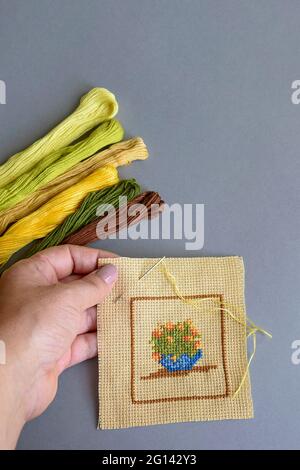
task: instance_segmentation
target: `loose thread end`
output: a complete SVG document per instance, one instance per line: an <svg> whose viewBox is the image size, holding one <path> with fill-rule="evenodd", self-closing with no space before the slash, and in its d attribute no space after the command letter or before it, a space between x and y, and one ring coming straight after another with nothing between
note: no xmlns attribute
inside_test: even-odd
<svg viewBox="0 0 300 470"><path fill-rule="evenodd" d="M246 351L247 349L247 341L248 337L253 336L253 350L251 355L248 361L245 372L237 389L232 396L235 397L239 394L247 378L251 363L256 353L256 335L258 332L265 335L271 339L272 337L271 333L256 325L247 316L245 321L241 320L227 308L221 306L220 309L226 313L235 321L244 327L248 328L249 332L246 338ZM181 292L178 286L176 279L173 275L168 269L165 262L163 262L162 271L173 288L173 289L176 294L181 300L195 308L199 311L200 307L197 302L191 299L187 299ZM202 302L208 299L206 298L201 299Z"/></svg>

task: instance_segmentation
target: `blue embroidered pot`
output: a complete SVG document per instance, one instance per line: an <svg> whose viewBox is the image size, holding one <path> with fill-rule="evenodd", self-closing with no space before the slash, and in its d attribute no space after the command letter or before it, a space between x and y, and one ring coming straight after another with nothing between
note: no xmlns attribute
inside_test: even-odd
<svg viewBox="0 0 300 470"><path fill-rule="evenodd" d="M183 354L180 356L175 360L172 359L173 355L172 354L164 355L163 353L161 360L160 359L160 364L170 372L181 371L187 371L191 370L198 360L202 358L203 353L201 349L197 350L197 351L194 356L190 356L186 354Z"/></svg>

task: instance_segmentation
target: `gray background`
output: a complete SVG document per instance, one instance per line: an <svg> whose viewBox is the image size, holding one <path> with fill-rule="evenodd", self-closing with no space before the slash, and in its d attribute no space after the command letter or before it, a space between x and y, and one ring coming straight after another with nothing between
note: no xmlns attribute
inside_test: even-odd
<svg viewBox="0 0 300 470"><path fill-rule="evenodd" d="M300 419L300 367L291 364L291 342L300 337L299 311L299 214L298 207L300 125L300 106L291 104L291 82L300 78L300 2L296 0L201 0L0 0L0 78L7 83L7 104L0 107L1 160L5 159L42 135L75 107L80 96L94 86L104 86L115 92L120 104L119 116L129 135L142 135L152 153L148 161L136 163L120 172L124 176L135 176L145 188L158 190L167 202L205 203L205 246L201 252L185 252L184 241L111 241L97 244L128 256L243 255L246 267L246 296L248 312L253 319L273 332L274 340L259 337L257 355L251 370L255 415L255 420L167 425L116 431L96 431L97 397L97 360L77 366L62 376L56 400L43 415L26 426L19 443L19 449L55 448L136 449L295 448L299 447Z"/></svg>

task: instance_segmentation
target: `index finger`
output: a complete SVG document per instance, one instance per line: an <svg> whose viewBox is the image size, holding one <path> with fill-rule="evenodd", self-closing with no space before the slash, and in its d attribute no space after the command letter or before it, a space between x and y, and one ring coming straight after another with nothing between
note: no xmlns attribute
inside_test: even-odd
<svg viewBox="0 0 300 470"><path fill-rule="evenodd" d="M23 261L27 264L27 270L30 266L31 271L38 271L40 277L42 275L46 278L47 283L56 282L63 279L71 274L75 274L86 275L98 268L98 258L114 258L119 256L106 250L67 244L46 249Z"/></svg>

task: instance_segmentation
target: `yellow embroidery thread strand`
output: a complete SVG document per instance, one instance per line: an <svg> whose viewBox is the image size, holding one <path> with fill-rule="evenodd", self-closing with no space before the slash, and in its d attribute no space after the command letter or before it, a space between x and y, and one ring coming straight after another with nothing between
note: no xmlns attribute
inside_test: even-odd
<svg viewBox="0 0 300 470"><path fill-rule="evenodd" d="M233 394L234 398L240 391L247 377L251 363L255 355L256 351L256 333L259 332L266 335L272 339L272 334L261 328L256 326L247 316L246 318L246 322L244 322L239 319L229 310L227 308L221 307L221 310L225 312L235 321L249 330L247 337L253 336L253 350L246 367L245 372L237 389ZM214 300L210 298L204 298L194 301L191 299L186 299L181 293L176 280L174 276L170 272L167 268L165 263L163 261L162 271L173 288L173 289L176 294L182 301L196 309L199 310L200 305L199 307L198 303L204 301L210 300ZM247 325L249 321L252 326Z"/></svg>
<svg viewBox="0 0 300 470"><path fill-rule="evenodd" d="M51 153L65 147L102 122L115 116L118 110L118 104L115 97L111 92L104 88L94 88L81 98L79 105L71 115L66 118L46 135L24 150L10 157L4 164L0 166L0 188L4 187L25 172L29 170L39 161Z"/></svg>
<svg viewBox="0 0 300 470"><path fill-rule="evenodd" d="M124 131L121 125L118 121L114 119L101 124L86 137L83 138L75 144L69 146L51 153L38 162L33 168L25 172L9 184L0 190L0 211L10 208L14 206L36 190L51 181L65 172L81 161L89 157L102 148L120 141L124 135Z"/></svg>
<svg viewBox="0 0 300 470"><path fill-rule="evenodd" d="M252 334L254 330L258 331L272 339L272 335L267 331L258 326L248 317L246 317L247 321L251 326L246 323L238 318L228 309L222 306L222 310L232 317L233 320L237 322L241 325L249 329L249 336ZM164 262L164 267L165 272L164 273L169 280L172 285L177 296L186 303L188 303L195 307L195 303L201 301L212 300L204 298L197 301L194 301L190 299L186 299L181 293L179 289L175 278L168 270ZM167 258L165 256L160 259L157 263L150 268L144 274L140 276L139 280L143 279L147 275L157 266L163 261ZM223 305L227 305L231 308L233 307L227 302L223 302Z"/></svg>
<svg viewBox="0 0 300 470"><path fill-rule="evenodd" d="M256 331L261 333L267 336L271 339L272 339L272 334L271 334L267 331L263 329L257 325L248 317L246 317L247 321L249 324L246 325L246 328L251 332L252 332L254 328ZM233 305L225 301L224 300L223 305L228 307L228 309L233 309L237 309L238 306L237 305L233 306ZM236 321L238 321L238 318L236 317L232 318ZM231 312L232 311L228 310L227 313L231 314ZM245 323L244 322L240 323L244 326L245 326ZM224 311L227 311L225 310L227 309L223 308Z"/></svg>
<svg viewBox="0 0 300 470"><path fill-rule="evenodd" d="M46 185L40 188L13 207L0 213L0 235L4 233L8 226L20 219L26 216L37 209L54 196L75 184L94 171L99 168L109 165L116 167L129 164L136 160L143 160L148 158L148 151L146 146L141 137L137 137L113 145L106 149L81 162L74 166L69 170Z"/></svg>
<svg viewBox="0 0 300 470"><path fill-rule="evenodd" d="M164 262L163 270L165 275L168 279L177 295L182 301L189 304L194 307L199 307L198 303L201 301L213 300L211 298L209 299L205 298L201 299L197 299L197 301L190 299L186 299L181 293L178 287L177 282L175 278L169 271ZM273 336L267 331L255 325L253 321L248 317L246 317L247 323L241 320L228 309L222 306L222 310L228 314L232 319L241 325L249 328L252 333L254 329L255 330L264 334L270 338ZM248 326L247 322L251 324L253 326ZM224 302L224 305L229 305L228 303Z"/></svg>
<svg viewBox="0 0 300 470"><path fill-rule="evenodd" d="M64 221L66 217L74 212L88 193L110 186L119 182L118 172L113 166L108 166L103 168L98 169L78 183L52 198L49 201L34 212L21 219L10 227L7 231L0 239L0 264L5 263L10 257L15 252L32 241L44 237L55 228Z"/></svg>
<svg viewBox="0 0 300 470"><path fill-rule="evenodd" d="M241 389L248 375L251 363L256 353L256 331L258 330L252 330L247 336L247 340L251 335L253 338L253 350L249 359L243 376L238 387L233 395L234 397L237 396Z"/></svg>

